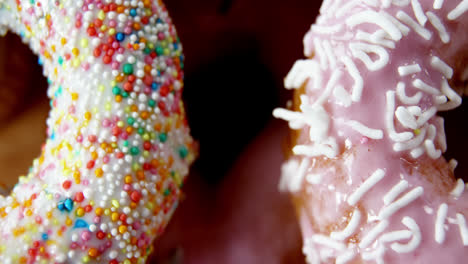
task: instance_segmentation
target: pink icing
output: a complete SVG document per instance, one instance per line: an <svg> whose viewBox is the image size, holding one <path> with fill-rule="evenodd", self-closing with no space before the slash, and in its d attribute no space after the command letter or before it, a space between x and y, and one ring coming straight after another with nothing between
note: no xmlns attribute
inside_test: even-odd
<svg viewBox="0 0 468 264"><path fill-rule="evenodd" d="M468 240L465 219L468 215L468 196L466 192L454 190L457 182L447 162L440 154L445 151L445 135L439 117L431 114L425 121L421 116L432 107L453 108L459 104L458 99L443 88L445 79L458 93L465 88L455 86L462 81L463 69L457 69L463 62L468 35L464 34L468 19L468 1L365 1L335 1L324 1L320 17L304 39L306 56L314 55L312 59L297 63L285 81L288 88L298 88L305 83L308 102L302 102L300 116L289 116L278 110L274 115L290 122L290 127L302 129L293 155L285 166L293 169L283 175L288 178L299 177L302 184L295 197L299 211L299 219L304 238L304 252L309 263L459 263L468 253ZM391 137L392 130L386 121L389 93L394 93L395 110L402 106L400 114L411 108L412 117L402 121L392 112L392 123L397 133L408 132L415 138L422 133L425 140L406 150L395 150L398 141ZM356 68L363 81L362 97L348 103L340 92L344 89L351 96L357 79L343 58L348 58ZM396 88L399 82L405 84L406 96L413 96L421 92L421 98L413 103L403 102ZM355 203L351 202L367 180L378 170L384 171L384 176L358 195ZM367 54L372 62L365 63L358 49L362 43L382 53ZM317 154L315 146L321 144L332 146L330 139L336 140L336 153L324 152ZM346 235L336 235L352 223L352 213L357 211L361 215L357 225ZM350 121L356 121L373 130L373 138L350 125ZM384 37L374 41L358 37L377 32L382 29ZM454 69L453 77L438 64L433 62L435 57ZM400 183L403 190L390 200L390 190ZM436 96L452 101L453 107L441 106ZM417 64L420 69L405 75L406 68L398 68ZM321 110L307 110L304 106L316 109L323 107L330 124L325 124ZM395 201L403 205L392 214L387 214ZM403 237L391 239L389 233L402 230ZM378 18L370 16L372 21L354 22L363 18L366 14L375 14ZM312 136L310 131L323 129L326 135ZM417 79L436 89L421 89ZM400 34L390 31L382 21L389 22ZM382 54L389 57L379 66L371 64L382 59ZM401 12L405 12L418 26L411 25ZM315 151L299 151L297 146L306 146ZM314 83L320 76L323 82L314 88ZM303 162L309 166L302 173L300 167ZM415 128L411 118L421 121ZM395 20L384 18L383 11ZM328 44L334 54L326 53ZM422 36L430 33L428 41ZM401 25L409 30L404 34ZM448 210L444 217L444 203ZM411 196L422 190L423 194ZM396 20L402 23L398 29ZM378 232L378 226L384 227ZM424 32L416 33L422 28Z"/></svg>

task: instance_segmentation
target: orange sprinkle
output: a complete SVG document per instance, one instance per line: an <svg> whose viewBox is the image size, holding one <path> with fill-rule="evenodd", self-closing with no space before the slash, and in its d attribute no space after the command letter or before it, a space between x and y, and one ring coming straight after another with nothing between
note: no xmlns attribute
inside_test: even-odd
<svg viewBox="0 0 468 264"><path fill-rule="evenodd" d="M133 105L132 104L130 108L132 112L137 112L138 111L138 107L134 104Z"/></svg>
<svg viewBox="0 0 468 264"><path fill-rule="evenodd" d="M104 212L105 211L101 208L99 207L95 209L95 213L97 216L101 216Z"/></svg>
<svg viewBox="0 0 468 264"><path fill-rule="evenodd" d="M122 74L118 74L120 75L116 76L115 81L118 82L123 82L124 80L124 75Z"/></svg>
<svg viewBox="0 0 468 264"><path fill-rule="evenodd" d="M130 134L133 132L133 127L129 127L131 126L127 127L126 126L126 131L129 135Z"/></svg>
<svg viewBox="0 0 468 264"><path fill-rule="evenodd" d="M123 234L127 231L127 227L123 225L121 225L120 224L119 229L120 234Z"/></svg>
<svg viewBox="0 0 468 264"><path fill-rule="evenodd" d="M139 44L135 43L134 45L133 43L133 49L135 50L139 50Z"/></svg>
<svg viewBox="0 0 468 264"><path fill-rule="evenodd" d="M143 171L142 170L138 170L136 174L137 178L137 179L142 180L146 179L145 178L145 175Z"/></svg>
<svg viewBox="0 0 468 264"><path fill-rule="evenodd" d="M88 251L88 255L93 258L97 257L98 255L98 250L95 248L90 248Z"/></svg>
<svg viewBox="0 0 468 264"><path fill-rule="evenodd" d="M161 123L157 123L154 125L154 129L159 132L161 131L162 127Z"/></svg>
<svg viewBox="0 0 468 264"><path fill-rule="evenodd" d="M154 168L158 168L159 166L159 161L157 159L153 159L152 161L151 159L151 164L153 167Z"/></svg>
<svg viewBox="0 0 468 264"><path fill-rule="evenodd" d="M141 29L141 25L139 23L135 22L133 25L133 28L136 30L140 30Z"/></svg>
<svg viewBox="0 0 468 264"><path fill-rule="evenodd" d="M73 223L72 218L71 220L68 216L65 222L65 223L67 226L71 226Z"/></svg>
<svg viewBox="0 0 468 264"><path fill-rule="evenodd" d="M136 209L137 208L137 204L135 202L131 202L130 204L130 208L132 209Z"/></svg>
<svg viewBox="0 0 468 264"><path fill-rule="evenodd" d="M61 41L60 41L62 45L65 45L67 43L67 39L65 38L61 38Z"/></svg>
<svg viewBox="0 0 468 264"><path fill-rule="evenodd" d="M31 209L28 209L26 212L27 217L28 216L31 216L33 213Z"/></svg>
<svg viewBox="0 0 468 264"><path fill-rule="evenodd" d="M115 98L116 103L117 102L121 102L122 100L122 96L121 95L117 95Z"/></svg>
<svg viewBox="0 0 468 264"><path fill-rule="evenodd" d="M125 7L121 5L119 5L116 10L118 13L123 13L125 11Z"/></svg>
<svg viewBox="0 0 468 264"><path fill-rule="evenodd" d="M143 120L147 120L149 117L149 112L148 111L145 111L141 112L140 116Z"/></svg>
<svg viewBox="0 0 468 264"><path fill-rule="evenodd" d="M149 65L145 65L144 68L144 72L146 73L150 73L152 69L153 68Z"/></svg>
<svg viewBox="0 0 468 264"><path fill-rule="evenodd" d="M100 147L103 149L106 149L108 145L106 142L102 142L104 143L101 143Z"/></svg>
<svg viewBox="0 0 468 264"><path fill-rule="evenodd" d="M126 184L128 184L132 183L132 176L130 175L126 175L124 179Z"/></svg>
<svg viewBox="0 0 468 264"><path fill-rule="evenodd" d="M96 160L98 157L98 153L95 151L94 150L91 154L91 158L94 160Z"/></svg>

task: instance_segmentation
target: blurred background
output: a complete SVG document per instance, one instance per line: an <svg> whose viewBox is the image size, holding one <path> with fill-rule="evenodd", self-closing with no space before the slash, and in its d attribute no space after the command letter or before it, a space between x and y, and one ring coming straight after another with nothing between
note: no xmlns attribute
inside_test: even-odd
<svg viewBox="0 0 468 264"><path fill-rule="evenodd" d="M283 159L281 143L287 135L286 123L271 119L273 107L283 106L290 95L283 89L283 79L295 61L303 56L302 38L316 17L321 1L307 0L165 0L167 7L178 30L185 52L185 85L184 96L193 136L200 142L200 156L193 168L184 190L186 195L166 232L156 243L156 251L149 263L270 263L304 263L301 251L301 240L293 209L287 195L278 193L277 188L281 163ZM35 57L17 36L10 34L0 40L0 150L1 181L13 185L17 180L17 176L24 174L34 158L39 154L41 144L45 138L45 120L49 109L46 94L47 84Z"/></svg>

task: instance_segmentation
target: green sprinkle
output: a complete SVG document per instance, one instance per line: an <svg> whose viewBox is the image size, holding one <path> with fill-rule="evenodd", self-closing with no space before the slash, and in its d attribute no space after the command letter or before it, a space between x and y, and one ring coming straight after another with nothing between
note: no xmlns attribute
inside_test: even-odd
<svg viewBox="0 0 468 264"><path fill-rule="evenodd" d="M153 99L151 99L148 101L148 105L151 107L155 107L156 103Z"/></svg>
<svg viewBox="0 0 468 264"><path fill-rule="evenodd" d="M119 87L115 86L116 87L113 87L112 91L114 95L119 95L121 93L121 89Z"/></svg>
<svg viewBox="0 0 468 264"><path fill-rule="evenodd" d="M128 117L127 122L129 125L133 125L135 121L136 120L132 117Z"/></svg>
<svg viewBox="0 0 468 264"><path fill-rule="evenodd" d="M166 142L167 138L167 134L165 133L160 133L159 135L159 139L162 143Z"/></svg>
<svg viewBox="0 0 468 264"><path fill-rule="evenodd" d="M140 151L138 147L133 147L130 149L130 153L135 156L136 154L137 156L140 152Z"/></svg>
<svg viewBox="0 0 468 264"><path fill-rule="evenodd" d="M179 153L180 157L184 159L185 158L187 157L188 153L188 149L184 146L183 146L179 148Z"/></svg>
<svg viewBox="0 0 468 264"><path fill-rule="evenodd" d="M128 75L133 74L133 68L132 64L126 63L128 64L124 64L123 66L123 70L124 74Z"/></svg>

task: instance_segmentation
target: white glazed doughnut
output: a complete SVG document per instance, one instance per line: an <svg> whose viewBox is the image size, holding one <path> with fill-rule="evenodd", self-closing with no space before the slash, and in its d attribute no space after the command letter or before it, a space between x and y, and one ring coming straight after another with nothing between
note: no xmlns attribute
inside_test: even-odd
<svg viewBox="0 0 468 264"><path fill-rule="evenodd" d="M0 32L12 31L19 35L38 56L50 85L48 91L52 107L48 120L48 137L39 158L35 160L27 176L21 178L9 196L0 196L0 263L144 263L152 248L152 242L164 229L178 203L182 184L195 155L196 146L190 136L181 99L183 84L183 54L175 29L162 2L158 0L0 0Z"/></svg>
<svg viewBox="0 0 468 264"><path fill-rule="evenodd" d="M289 126L296 131L291 156L284 166L281 187L292 192L297 207L304 240L304 252L309 263L461 263L468 254L468 197L463 180L454 178L455 161L447 162L442 155L447 149L443 119L436 114L460 106L465 82L468 78L466 64L468 13L468 1L418 0L325 0L320 15L304 39L306 60L298 60L285 80L285 88L296 89L295 109L275 109L274 115L289 122Z"/></svg>

